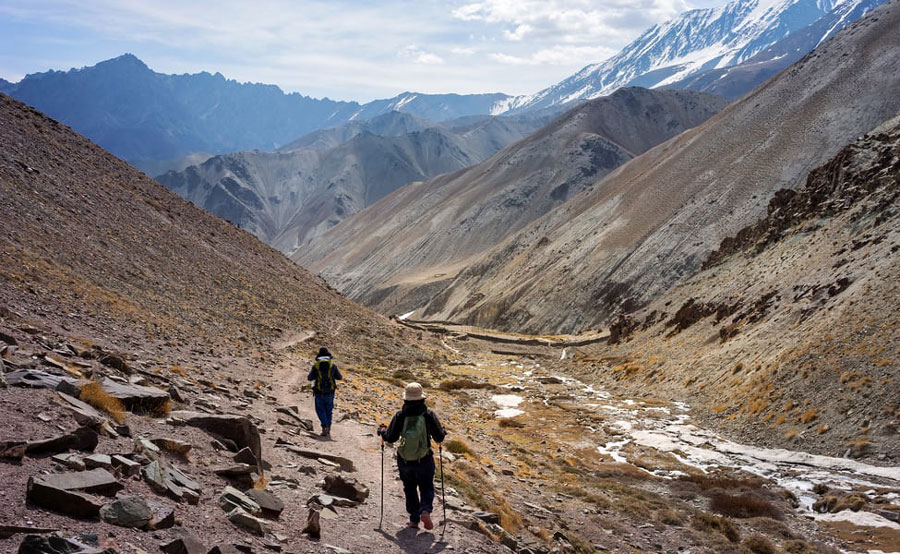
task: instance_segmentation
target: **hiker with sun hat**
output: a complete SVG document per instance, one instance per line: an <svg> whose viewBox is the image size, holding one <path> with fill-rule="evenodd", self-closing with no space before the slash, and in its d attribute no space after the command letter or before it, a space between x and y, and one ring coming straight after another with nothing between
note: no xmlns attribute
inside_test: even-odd
<svg viewBox="0 0 900 554"><path fill-rule="evenodd" d="M426 396L421 384L413 382L406 386L403 397L404 402L402 407L393 417L389 426L381 425L377 433L388 443L399 442L397 449L397 464L405 495L406 509L409 514L409 527L418 528L420 520L427 531L434 527L431 516L435 491L433 480L435 473L435 463L431 446L431 439L440 444L444 439L446 434L437 416L425 403Z"/></svg>

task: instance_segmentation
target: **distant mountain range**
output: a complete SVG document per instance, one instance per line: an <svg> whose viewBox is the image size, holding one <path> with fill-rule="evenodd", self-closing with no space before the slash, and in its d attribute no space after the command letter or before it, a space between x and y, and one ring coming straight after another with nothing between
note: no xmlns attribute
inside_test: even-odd
<svg viewBox="0 0 900 554"><path fill-rule="evenodd" d="M0 90L41 110L82 133L121 158L131 161L172 159L199 152L221 153L255 149L273 150L312 131L399 110L438 121L489 113L496 102L508 96L501 94L451 95L431 95L404 93L393 99L379 100L364 104L310 98L296 93L285 94L278 86L235 82L219 74L169 75L154 72L134 55L126 54L87 68L31 74L18 83L0 83Z"/></svg>
<svg viewBox="0 0 900 554"><path fill-rule="evenodd" d="M253 233L262 240L288 253L347 217L379 200L402 185L477 164L511 142L518 140L546 124L548 120L481 116L475 116L438 124L410 114L394 111L368 120L352 122L337 128L318 131L294 141L277 152L246 151L216 156L178 172L171 171L156 177L164 186L213 213Z"/></svg>
<svg viewBox="0 0 900 554"><path fill-rule="evenodd" d="M714 78L727 78L728 72L722 70L749 62L756 65L789 57L774 67L781 70L810 51L817 45L885 0L734 0L721 7L688 11L673 19L652 27L614 56L604 62L590 65L562 81L535 94L513 98L497 108L496 113L518 113L606 95L623 86L690 88L702 88L689 78L719 70ZM765 71L754 74L756 78L737 79L724 87L734 99L744 94L778 71ZM777 48L770 48L800 31L804 31L803 39L784 44Z"/></svg>
<svg viewBox="0 0 900 554"><path fill-rule="evenodd" d="M275 150L310 132L399 110L437 122L475 115L548 115L540 110L558 113L577 102L606 95L623 86L687 88L739 98L884 0L735 0L720 8L689 11L670 21L653 27L610 59L590 65L561 82L535 94L515 97L500 93L463 95L405 92L393 98L373 101L365 104L311 98L297 93L285 94L278 86L235 82L217 74L168 75L155 72L130 53L86 68L30 74L17 84L0 80L0 90L67 124L120 157L147 171L184 166L177 158L200 153L218 154L247 150Z"/></svg>

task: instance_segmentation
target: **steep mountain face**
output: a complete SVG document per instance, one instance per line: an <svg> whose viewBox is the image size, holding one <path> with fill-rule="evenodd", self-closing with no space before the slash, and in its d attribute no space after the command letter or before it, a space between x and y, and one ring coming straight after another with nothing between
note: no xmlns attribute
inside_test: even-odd
<svg viewBox="0 0 900 554"><path fill-rule="evenodd" d="M365 105L306 97L296 93L286 94L274 85L243 84L227 79L220 74L168 75L154 72L135 56L127 54L91 67L27 75L20 83L3 85L10 95L69 125L123 159L137 161L166 160L200 152L221 153L252 149L272 150L312 131L397 110L437 120L452 119L460 116L490 113L492 105L507 95L430 95L407 93L393 99L375 101Z"/></svg>
<svg viewBox="0 0 900 554"><path fill-rule="evenodd" d="M652 27L615 56L604 62L587 66L574 75L551 87L532 95L514 98L503 104L504 109L514 112L566 103L578 99L590 99L607 94L622 86L660 87L681 81L698 73L735 66L752 58L796 31L803 30L823 17L836 22L832 27L824 23L816 28L818 36L807 38L806 44L815 45L831 36L846 24L883 0L735 0L719 8L691 10L670 21ZM732 98L742 94L731 93Z"/></svg>
<svg viewBox="0 0 900 554"><path fill-rule="evenodd" d="M0 205L0 253L11 262L0 265L0 304L6 309L28 313L51 314L68 336L75 328L89 336L102 336L106 343L125 345L136 340L171 353L174 347L200 341L228 353L261 346L270 351L272 342L286 333L313 330L321 340L345 344L348 335L336 332L344 321L370 328L359 341L375 341L367 349L391 333L387 320L339 296L314 277L250 235L183 200L70 129L7 96L0 96L0 192L5 200Z"/></svg>
<svg viewBox="0 0 900 554"><path fill-rule="evenodd" d="M884 0L864 0L859 2L849 2L842 4L807 27L796 31L740 64L726 68L701 71L682 80L665 86L665 88L696 90L718 95L731 99L737 99L802 58L825 40L881 4Z"/></svg>
<svg viewBox="0 0 900 554"><path fill-rule="evenodd" d="M445 127L397 111L367 122L349 124L342 128L319 132L295 142L285 152L242 152L214 157L201 164L177 173L171 172L156 178L166 187L201 207L249 231L283 251L291 252L315 236L407 183L426 179L478 163L512 140L521 138L541 125L543 120L508 120L490 117L458 122ZM374 135L372 131L385 132L385 136Z"/></svg>
<svg viewBox="0 0 900 554"><path fill-rule="evenodd" d="M620 316L613 326L612 346L603 355L623 362L617 371L603 370L624 384L638 389L650 382L676 396L691 397L708 404L708 418L727 423L744 438L812 451L830 451L858 457L874 450L890 451L897 448L900 391L896 378L900 360L900 313L896 301L900 290L900 120L898 116L838 152L829 162L812 171L800 189L779 189L770 201L764 217L725 239L704 263L705 269L640 310Z"/></svg>
<svg viewBox="0 0 900 554"><path fill-rule="evenodd" d="M900 86L900 35L890 31L900 23L900 2L889 2L847 28L778 77L702 125L683 134L623 166L585 192L471 263L425 306L425 314L483 324L544 331L581 329L606 322L612 313L644 304L695 272L720 241L759 217L776 189L798 187L810 169L824 162L844 145L900 112L900 96L884 93Z"/></svg>
<svg viewBox="0 0 900 554"><path fill-rule="evenodd" d="M14 86L14 84L1 78L0 79L0 93L8 94L8 93Z"/></svg>
<svg viewBox="0 0 900 554"><path fill-rule="evenodd" d="M698 125L724 107L725 100L700 93L677 91L654 91L639 88L621 90L610 96L593 100L571 111L551 124L478 165L425 183L406 186L320 237L293 258L303 265L321 272L336 288L385 312L409 311L426 304L453 280L460 269L499 242L515 234L531 222L575 196L616 167L686 129Z"/></svg>

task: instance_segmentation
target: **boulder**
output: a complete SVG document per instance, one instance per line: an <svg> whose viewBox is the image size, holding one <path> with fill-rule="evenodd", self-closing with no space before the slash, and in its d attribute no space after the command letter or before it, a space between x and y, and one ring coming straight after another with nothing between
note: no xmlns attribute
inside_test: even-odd
<svg viewBox="0 0 900 554"><path fill-rule="evenodd" d="M46 483L43 479L31 477L28 481L26 497L29 502L37 506L59 512L77 518L96 518L99 514L102 504L94 497L81 493L58 488Z"/></svg>
<svg viewBox="0 0 900 554"><path fill-rule="evenodd" d="M224 544L220 545L216 545L210 550L208 554L242 554L242 551L233 545L229 544Z"/></svg>
<svg viewBox="0 0 900 554"><path fill-rule="evenodd" d="M310 507L306 525L302 531L302 534L307 534L312 539L317 540L321 538L320 516L320 512Z"/></svg>
<svg viewBox="0 0 900 554"><path fill-rule="evenodd" d="M96 447L99 441L99 433L88 427L80 427L71 433L38 441L29 442L26 446L26 454L33 456L49 454L53 454L70 450L76 450L92 452Z"/></svg>
<svg viewBox="0 0 900 554"><path fill-rule="evenodd" d="M168 393L158 388L117 382L107 378L101 382L102 388L109 394L120 401L127 410L138 413L159 412L171 401Z"/></svg>
<svg viewBox="0 0 900 554"><path fill-rule="evenodd" d="M156 460L140 469L144 479L155 492L167 495L177 501L186 501L190 504L197 504L201 490L200 485L180 471L162 460Z"/></svg>
<svg viewBox="0 0 900 554"><path fill-rule="evenodd" d="M227 519L234 524L240 527L242 527L262 537L269 529L267 524L262 520L248 513L239 507L236 507L227 514Z"/></svg>
<svg viewBox="0 0 900 554"><path fill-rule="evenodd" d="M250 465L255 466L259 466L259 460L252 452L249 448L242 448L238 453L234 455L233 460L238 463Z"/></svg>
<svg viewBox="0 0 900 554"><path fill-rule="evenodd" d="M249 448L251 452L258 460L262 458L261 453L261 441L259 431L256 425L250 421L247 417L235 415L223 415L205 414L194 412L174 412L170 415L184 420L187 425L201 429L217 439L225 441L231 441L238 449Z"/></svg>
<svg viewBox="0 0 900 554"><path fill-rule="evenodd" d="M240 491L232 487L225 487L219 499L219 505L225 512L230 512L237 508L254 515L261 513L262 510L259 504L258 504L248 496Z"/></svg>
<svg viewBox="0 0 900 554"><path fill-rule="evenodd" d="M160 550L166 554L207 554L207 548L197 539L190 535L185 535L160 546Z"/></svg>
<svg viewBox="0 0 900 554"><path fill-rule="evenodd" d="M244 494L261 507L263 517L277 519L285 507L283 502L276 496L272 493L264 490L250 489Z"/></svg>
<svg viewBox="0 0 900 554"><path fill-rule="evenodd" d="M0 441L0 458L10 460L21 461L25 454L27 443L23 441Z"/></svg>
<svg viewBox="0 0 900 554"><path fill-rule="evenodd" d="M105 354L100 357L98 361L105 366L113 368L127 374L131 374L131 371L127 364L121 357L110 354Z"/></svg>
<svg viewBox="0 0 900 554"><path fill-rule="evenodd" d="M56 389L63 380L72 383L77 383L75 379L52 374L43 371L31 369L21 369L5 374L8 385L26 387L39 388Z"/></svg>
<svg viewBox="0 0 900 554"><path fill-rule="evenodd" d="M324 489L330 494L346 498L358 502L363 502L369 496L369 490L355 479L351 478L346 478L339 475L329 475L325 477Z"/></svg>
<svg viewBox="0 0 900 554"><path fill-rule="evenodd" d="M141 473L145 482L157 493L164 494L167 492L166 479L166 475L159 461L154 461L141 468Z"/></svg>
<svg viewBox="0 0 900 554"><path fill-rule="evenodd" d="M124 496L104 506L100 510L100 516L103 521L117 526L142 529L147 526L153 517L152 509L143 498L135 496Z"/></svg>

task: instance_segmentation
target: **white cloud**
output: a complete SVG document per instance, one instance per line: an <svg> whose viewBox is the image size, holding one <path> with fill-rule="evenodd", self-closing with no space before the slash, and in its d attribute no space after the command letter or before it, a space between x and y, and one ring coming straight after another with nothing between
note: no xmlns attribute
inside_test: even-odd
<svg viewBox="0 0 900 554"><path fill-rule="evenodd" d="M398 50L398 57L404 60L411 61L414 63L428 65L443 64L444 60L440 56L422 49L416 45L407 45Z"/></svg>

